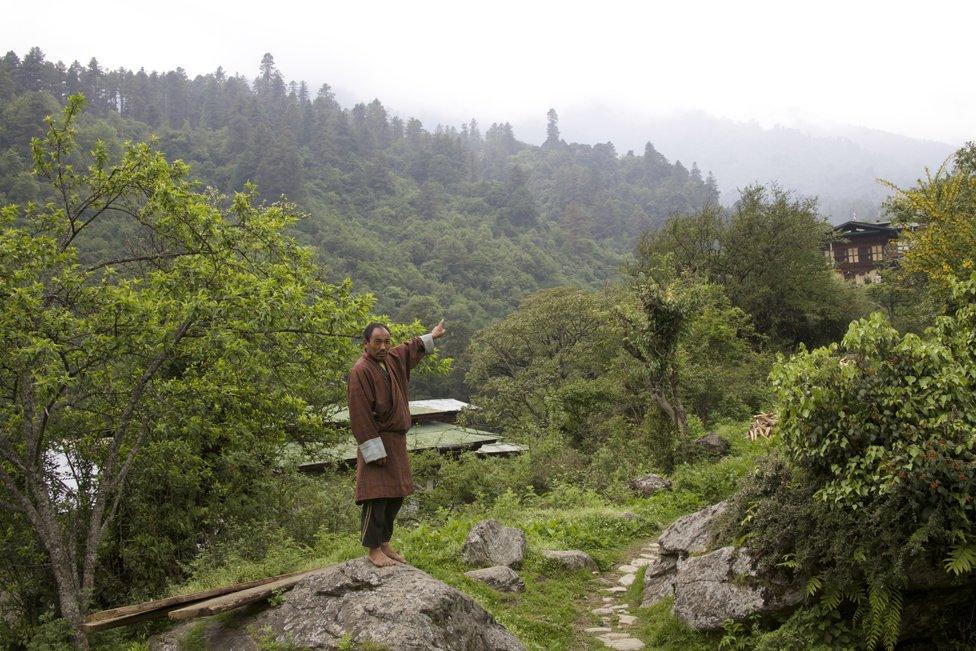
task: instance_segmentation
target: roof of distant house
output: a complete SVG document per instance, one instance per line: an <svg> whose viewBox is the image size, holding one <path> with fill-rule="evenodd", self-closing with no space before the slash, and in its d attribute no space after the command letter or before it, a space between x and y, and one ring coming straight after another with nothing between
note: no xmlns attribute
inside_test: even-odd
<svg viewBox="0 0 976 651"><path fill-rule="evenodd" d="M876 223L856 221L851 220L833 227L834 232L850 236L855 236L863 234L889 234L896 235L902 230L901 227L893 226L891 222L876 222Z"/></svg>
<svg viewBox="0 0 976 651"><path fill-rule="evenodd" d="M412 417L436 414L455 414L463 409L468 409L473 407L468 403L453 399L430 399L426 400L418 400L408 401L410 413ZM348 423L349 417L348 409L341 409L334 414L329 420L334 423Z"/></svg>

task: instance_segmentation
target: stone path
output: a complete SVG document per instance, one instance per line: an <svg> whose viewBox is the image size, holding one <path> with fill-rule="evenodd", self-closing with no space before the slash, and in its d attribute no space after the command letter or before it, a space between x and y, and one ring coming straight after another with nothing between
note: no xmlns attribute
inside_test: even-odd
<svg viewBox="0 0 976 651"><path fill-rule="evenodd" d="M659 549L656 542L650 542L643 547L635 557L628 562L617 567L610 573L600 579L605 585L599 598L600 603L591 609L591 613L600 619L600 624L584 630L609 648L624 651L634 651L644 648L644 643L627 632L636 622L636 617L629 612L624 596L629 586L634 583L639 568L650 564L659 557Z"/></svg>

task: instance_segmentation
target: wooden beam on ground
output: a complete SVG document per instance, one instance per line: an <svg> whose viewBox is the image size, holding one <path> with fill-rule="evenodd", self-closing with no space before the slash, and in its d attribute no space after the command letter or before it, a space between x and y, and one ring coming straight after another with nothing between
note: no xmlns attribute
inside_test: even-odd
<svg viewBox="0 0 976 651"><path fill-rule="evenodd" d="M284 578L258 586L242 590L197 603L178 609L170 611L168 615L169 619L179 621L213 615L266 599L277 591L287 590L307 576L320 571L319 569L306 572Z"/></svg>
<svg viewBox="0 0 976 651"><path fill-rule="evenodd" d="M87 632L91 632L140 622L163 617L173 610L180 607L267 584L287 578L305 574L307 572L297 572L216 588L185 595L181 595L98 612L88 615L83 627Z"/></svg>

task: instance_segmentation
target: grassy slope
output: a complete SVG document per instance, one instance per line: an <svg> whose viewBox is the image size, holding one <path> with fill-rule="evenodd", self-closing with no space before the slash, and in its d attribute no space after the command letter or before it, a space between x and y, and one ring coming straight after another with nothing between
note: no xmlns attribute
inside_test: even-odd
<svg viewBox="0 0 976 651"><path fill-rule="evenodd" d="M585 598L603 587L586 571L572 573L547 564L539 552L544 549L581 549L592 555L604 571L633 552L635 546L657 534L662 528L680 516L728 496L734 489L738 479L752 468L756 457L766 449L766 442L752 443L745 439L743 423L720 428L720 432L733 443L733 455L719 461L682 466L672 475L674 490L647 498L614 503L590 491L566 485L544 496L520 499L508 492L489 507L475 504L460 513L444 513L411 527L399 527L393 541L417 567L472 596L532 649L596 648L581 629L591 623ZM524 593L515 595L499 593L462 575L468 568L460 562L460 551L468 531L477 521L491 517L526 531L530 550L519 573L527 585ZM356 557L362 553L355 532L321 535L313 548L283 545L259 562L240 561L207 570L177 591L186 592L284 572L323 566ZM688 631L672 618L664 606L634 611L640 620L633 631L653 648L714 648L717 640ZM132 637L124 641L119 634L110 634L97 641L106 649L130 646ZM629 595L635 607L639 604L639 582ZM142 637L150 631L149 627L129 633Z"/></svg>

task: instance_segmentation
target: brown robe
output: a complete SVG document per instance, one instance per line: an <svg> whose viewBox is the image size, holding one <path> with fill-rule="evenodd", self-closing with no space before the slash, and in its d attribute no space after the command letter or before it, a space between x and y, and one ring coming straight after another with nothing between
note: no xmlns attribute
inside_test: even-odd
<svg viewBox="0 0 976 651"><path fill-rule="evenodd" d="M385 361L388 377L379 363L364 352L349 372L348 395L349 419L353 435L358 444L380 435L387 453L387 462L383 467L375 463L365 464L361 454L357 452L356 486L356 504L368 499L406 496L412 494L414 489L406 445L405 435L411 424L408 401L408 383L411 369L419 363L426 353L423 341L417 337L391 349Z"/></svg>

